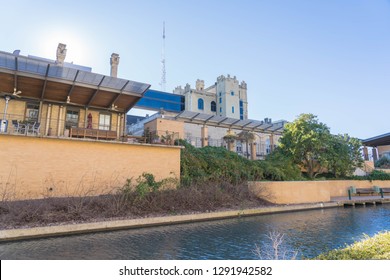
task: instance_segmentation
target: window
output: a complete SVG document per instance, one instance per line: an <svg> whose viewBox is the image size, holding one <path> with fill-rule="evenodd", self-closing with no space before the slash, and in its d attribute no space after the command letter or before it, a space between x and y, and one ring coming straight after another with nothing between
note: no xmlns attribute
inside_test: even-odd
<svg viewBox="0 0 390 280"><path fill-rule="evenodd" d="M240 119L243 120L244 118L244 112L243 101L241 100L239 101L240 113Z"/></svg>
<svg viewBox="0 0 390 280"><path fill-rule="evenodd" d="M27 103L26 106L25 120L34 122L38 121L39 108L39 104L33 103Z"/></svg>
<svg viewBox="0 0 390 280"><path fill-rule="evenodd" d="M222 94L220 91L219 94L220 98Z"/></svg>
<svg viewBox="0 0 390 280"><path fill-rule="evenodd" d="M222 107L220 107L220 113L222 113Z"/></svg>
<svg viewBox="0 0 390 280"><path fill-rule="evenodd" d="M213 101L211 103L211 110L212 112L216 112L216 103L217 102Z"/></svg>
<svg viewBox="0 0 390 280"><path fill-rule="evenodd" d="M198 109L200 110L204 110L204 102L202 98L199 98L198 101Z"/></svg>
<svg viewBox="0 0 390 280"><path fill-rule="evenodd" d="M111 116L112 115L108 114L101 113L99 116L99 129L102 130L110 130Z"/></svg>
<svg viewBox="0 0 390 280"><path fill-rule="evenodd" d="M220 105L222 102L222 98L220 96L219 101Z"/></svg>
<svg viewBox="0 0 390 280"><path fill-rule="evenodd" d="M234 96L234 91L231 91L231 96Z"/></svg>
<svg viewBox="0 0 390 280"><path fill-rule="evenodd" d="M234 106L232 106L232 112L234 115Z"/></svg>
<svg viewBox="0 0 390 280"><path fill-rule="evenodd" d="M66 113L66 117L65 124L66 128L68 129L72 127L78 127L79 117L79 110L75 109L67 109Z"/></svg>

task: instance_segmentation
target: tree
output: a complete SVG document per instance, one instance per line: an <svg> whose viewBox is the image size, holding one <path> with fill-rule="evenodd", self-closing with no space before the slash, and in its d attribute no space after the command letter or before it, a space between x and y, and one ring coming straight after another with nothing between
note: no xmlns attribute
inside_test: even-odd
<svg viewBox="0 0 390 280"><path fill-rule="evenodd" d="M328 171L332 173L336 177L343 177L351 175L356 168L357 167L362 167L363 163L363 159L361 155L361 147L362 145L360 140L356 138L351 137L346 134L342 135L340 134L331 137L326 153Z"/></svg>
<svg viewBox="0 0 390 280"><path fill-rule="evenodd" d="M249 143L252 143L255 139L255 134L251 132L247 131L241 131L238 135L237 140L239 140L246 143L246 157L249 158Z"/></svg>
<svg viewBox="0 0 390 280"><path fill-rule="evenodd" d="M237 135L236 135L230 130L229 129L227 133L223 138L223 139L228 145L228 149L229 151L233 151L234 147L234 143L237 139Z"/></svg>
<svg viewBox="0 0 390 280"><path fill-rule="evenodd" d="M325 152L330 142L331 136L329 128L324 124L318 121L317 116L310 114L301 114L294 122L286 124L283 134L280 140L280 149L282 153L291 158L294 163L300 165L306 170L309 177L312 178L316 175L325 172L327 157L325 157Z"/></svg>
<svg viewBox="0 0 390 280"><path fill-rule="evenodd" d="M356 168L362 166L363 161L360 150L361 145L361 141L346 134L342 135L334 135L330 134L329 128L324 124L318 121L317 117L311 114L301 114L294 122L287 124L280 140L279 151L292 159L292 161L305 169L309 177L313 178L317 175L326 172L330 172L336 177L351 175Z"/></svg>

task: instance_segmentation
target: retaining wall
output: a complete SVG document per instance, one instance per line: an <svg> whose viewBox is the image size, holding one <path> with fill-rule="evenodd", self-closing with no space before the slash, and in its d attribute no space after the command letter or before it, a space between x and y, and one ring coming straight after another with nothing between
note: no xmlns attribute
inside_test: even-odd
<svg viewBox="0 0 390 280"><path fill-rule="evenodd" d="M357 188L371 188L375 186L390 188L390 181L370 181L342 180L331 180L329 181L297 181L275 182L249 182L249 187L252 192L261 197L264 197L271 202L281 204L292 204L307 203L326 202L330 202L332 197L348 197L348 188L353 185Z"/></svg>
<svg viewBox="0 0 390 280"><path fill-rule="evenodd" d="M35 199L50 196L54 197L95 195L109 192L124 185L128 178L133 178L133 182L144 172L152 173L159 180L170 177L180 178L180 147L142 144L131 144L116 142L106 142L71 139L30 137L26 136L6 135L0 135L0 200L6 200Z"/></svg>

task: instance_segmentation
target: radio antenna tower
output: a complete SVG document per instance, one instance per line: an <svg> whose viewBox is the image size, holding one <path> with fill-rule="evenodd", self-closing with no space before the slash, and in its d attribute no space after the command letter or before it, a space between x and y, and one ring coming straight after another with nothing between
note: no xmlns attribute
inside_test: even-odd
<svg viewBox="0 0 390 280"><path fill-rule="evenodd" d="M161 87L161 91L166 91L166 76L165 59L165 20L163 23L163 37L162 35L163 41L162 49L161 60L162 71L161 76L161 84L160 82Z"/></svg>

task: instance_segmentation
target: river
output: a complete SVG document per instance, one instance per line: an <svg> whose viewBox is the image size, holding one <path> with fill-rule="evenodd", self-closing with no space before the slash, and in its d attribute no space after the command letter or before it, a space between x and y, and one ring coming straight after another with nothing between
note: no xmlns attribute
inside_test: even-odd
<svg viewBox="0 0 390 280"><path fill-rule="evenodd" d="M46 238L22 241L0 243L0 259L106 259L174 259L187 260L194 259L198 260L209 259L218 260L237 259L265 259L270 252L271 240L266 236L273 232L284 234L283 242L279 249L286 252L286 258L290 258L296 251L298 259L315 257L321 253L333 249L343 247L363 238L364 234L371 236L381 231L390 230L390 204L384 204L375 206L345 208L341 207L328 209L272 214L215 221L137 229L59 237ZM262 255L255 253L256 247L261 249Z"/></svg>

